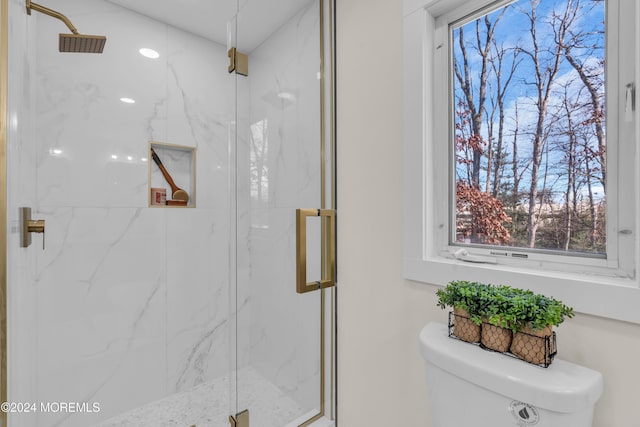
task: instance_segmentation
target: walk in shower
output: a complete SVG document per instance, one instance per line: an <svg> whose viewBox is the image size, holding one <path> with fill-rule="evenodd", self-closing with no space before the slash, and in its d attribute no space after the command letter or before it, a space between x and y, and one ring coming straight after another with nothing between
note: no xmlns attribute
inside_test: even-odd
<svg viewBox="0 0 640 427"><path fill-rule="evenodd" d="M64 15L83 33L105 35L103 53L59 52L59 33L68 32L64 23L43 13L27 13L25 0L1 0L3 77L2 109L6 172L6 276L2 288L6 302L2 399L12 404L1 425L12 427L163 426L236 427L335 426L335 304L334 41L333 0L234 0L173 2L166 0L39 0L41 4ZM151 156L152 149L187 199L173 200L175 190ZM24 248L23 224L32 243Z"/></svg>

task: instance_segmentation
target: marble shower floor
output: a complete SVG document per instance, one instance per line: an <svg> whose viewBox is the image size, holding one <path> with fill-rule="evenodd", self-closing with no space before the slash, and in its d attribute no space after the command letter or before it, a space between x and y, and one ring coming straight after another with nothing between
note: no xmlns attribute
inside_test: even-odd
<svg viewBox="0 0 640 427"><path fill-rule="evenodd" d="M229 427L229 377L223 377L216 380L199 385L188 391L178 393L127 412L95 425L91 427L189 427L194 425L198 427ZM287 396L278 388L252 369L244 369L240 375L240 387L247 402L254 402L249 405L250 411L251 427L290 427L297 426L308 417L304 416L297 422L289 422L303 410L295 401ZM331 426L332 422L320 423L320 427Z"/></svg>

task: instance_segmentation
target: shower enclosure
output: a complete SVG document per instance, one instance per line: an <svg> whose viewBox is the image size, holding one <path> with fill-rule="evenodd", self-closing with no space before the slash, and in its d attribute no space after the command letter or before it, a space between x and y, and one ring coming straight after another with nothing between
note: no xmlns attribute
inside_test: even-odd
<svg viewBox="0 0 640 427"><path fill-rule="evenodd" d="M8 228L3 236L7 262L2 286L0 394L9 404L1 414L1 427L194 426L335 426L335 181L333 60L334 33L333 0L234 0L177 2L153 0L40 0L43 5L64 14L83 33L107 36L102 54L58 52L58 34L68 31L61 21L40 13L26 14L25 0L0 0L2 25L2 126L3 206ZM188 193L188 204L156 204L155 194L162 189L171 201L172 189L150 156L152 147L179 187Z"/></svg>

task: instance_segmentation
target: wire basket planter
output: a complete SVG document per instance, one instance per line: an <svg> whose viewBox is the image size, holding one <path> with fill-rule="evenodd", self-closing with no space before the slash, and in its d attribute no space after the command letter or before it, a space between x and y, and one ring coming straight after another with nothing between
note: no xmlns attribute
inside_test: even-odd
<svg viewBox="0 0 640 427"><path fill-rule="evenodd" d="M468 317L453 312L449 312L448 333L449 337L468 343L472 345L477 345L486 350L491 351L515 358L534 365L546 368L549 367L557 353L556 340L556 332L552 331L545 335L538 335L532 333L521 331L514 334L508 346L499 348L509 348L505 351L501 351L490 348L482 342L472 342L461 339L454 333L456 322L465 324L471 321ZM484 322L480 327L481 329L496 328L495 326Z"/></svg>

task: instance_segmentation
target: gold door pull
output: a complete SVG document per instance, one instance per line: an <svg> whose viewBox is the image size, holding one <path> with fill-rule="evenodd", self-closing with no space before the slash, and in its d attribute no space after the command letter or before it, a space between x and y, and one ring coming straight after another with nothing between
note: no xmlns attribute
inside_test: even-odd
<svg viewBox="0 0 640 427"><path fill-rule="evenodd" d="M43 251L45 247L45 220L35 220L31 219L31 207L19 207L19 219L21 236L20 237L20 247L28 247L31 243L31 233L42 233L43 237Z"/></svg>
<svg viewBox="0 0 640 427"><path fill-rule="evenodd" d="M297 293L304 293L335 286L335 280L336 276L335 267L335 210L327 209L296 209L296 289ZM322 221L322 245L321 249L322 259L321 279L316 281L307 282L306 272L307 268L306 233L306 217L320 217Z"/></svg>

